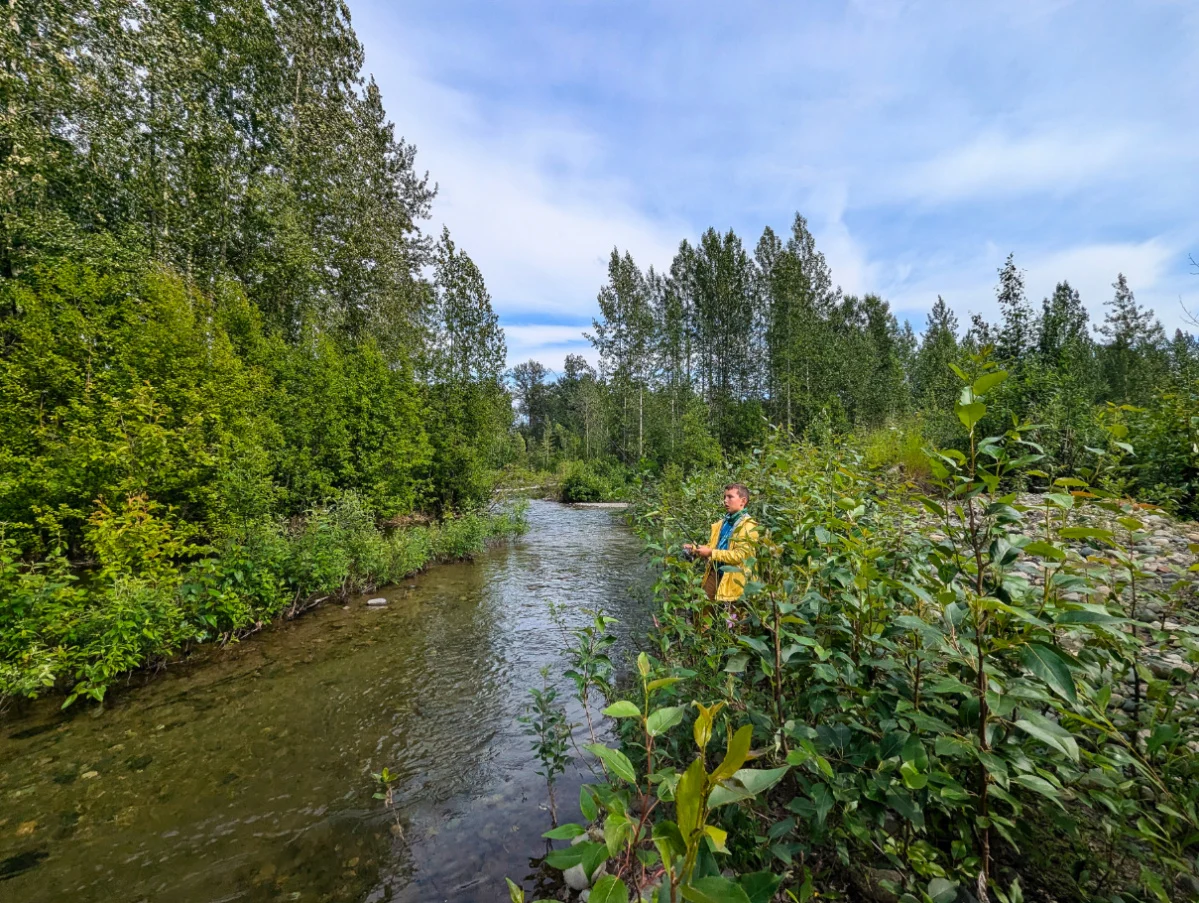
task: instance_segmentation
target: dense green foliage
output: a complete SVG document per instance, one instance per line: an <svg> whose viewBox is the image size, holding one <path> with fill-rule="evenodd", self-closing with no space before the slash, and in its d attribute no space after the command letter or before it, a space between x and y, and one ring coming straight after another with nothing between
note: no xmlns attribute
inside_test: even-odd
<svg viewBox="0 0 1199 903"><path fill-rule="evenodd" d="M486 540L488 518L475 514L447 521L439 531L379 532L384 521L419 509L441 516L480 509L490 497L493 473L509 456L510 401L502 383L505 343L480 273L446 232L434 243L418 229L435 192L415 167L415 149L394 135L375 85L361 76L363 54L341 0L233 0L229 2L17 0L0 15L0 502L6 581L0 612L0 697L29 694L56 682L99 699L117 673L170 655L197 638L236 636L303 600L407 574L433 557L469 553Z"/></svg>
<svg viewBox="0 0 1199 903"><path fill-rule="evenodd" d="M583 814L601 833L547 859L561 869L580 862L590 874L602 862L628 888L656 887L657 901L771 899L782 877L789 900L838 895L849 883L913 903L983 900L1171 901L1193 898L1197 873L1199 699L1193 681L1199 662L1199 629L1193 624L1194 575L1178 565L1164 575L1143 551L1159 517L1126 497L1133 434L1120 419L1108 421L1107 443L1079 466L1082 477L1058 477L1048 493L1028 498L1006 490L1018 474L1046 480L1045 458L1024 422L993 436L981 430L1010 375L981 355L971 358L954 415L967 448L929 451L932 492L866 467L853 445L815 450L778 436L728 469L661 488L640 512L640 523L660 561L659 661L639 660L641 686L604 710L622 725L622 750L590 747L605 765L611 785L584 788ZM734 477L760 489L751 508L762 529L745 601L732 613L707 602L694 565L678 553L682 542L703 534L723 484ZM714 768L703 747L722 722L730 735L725 760ZM569 824L546 836L570 837L586 827ZM692 731L675 730L698 705ZM759 751L751 768L743 767L749 749ZM720 875L731 864L741 879Z"/></svg>

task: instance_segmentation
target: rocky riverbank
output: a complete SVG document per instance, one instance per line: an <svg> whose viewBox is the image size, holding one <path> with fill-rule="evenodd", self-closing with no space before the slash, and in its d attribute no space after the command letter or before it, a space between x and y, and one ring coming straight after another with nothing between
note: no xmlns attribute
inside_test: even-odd
<svg viewBox="0 0 1199 903"><path fill-rule="evenodd" d="M1031 541L1051 539L1066 553L1061 562L1024 555L1012 568L1033 587L1043 588L1046 581L1060 580L1059 573L1085 577L1085 584L1062 593L1063 600L1081 603L1099 603L1118 608L1147 643L1141 663L1155 679L1189 679L1195 675L1199 654L1199 608L1199 523L1178 520L1153 509L1139 509L1133 516L1140 526L1123 517L1090 505L1069 510L1069 528L1110 532L1108 542L1097 536L1061 538L1061 510L1047 509L1045 494L1022 494L1014 502L1024 515L1023 535ZM926 511L919 516L918 528L934 542L945 542L944 524ZM1135 705L1125 687L1112 693L1112 704L1132 713Z"/></svg>

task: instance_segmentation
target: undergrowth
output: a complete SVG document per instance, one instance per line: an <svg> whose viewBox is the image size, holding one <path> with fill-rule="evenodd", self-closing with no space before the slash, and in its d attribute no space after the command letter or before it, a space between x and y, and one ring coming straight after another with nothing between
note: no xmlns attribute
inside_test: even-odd
<svg viewBox="0 0 1199 903"><path fill-rule="evenodd" d="M16 540L0 536L0 709L16 698L32 698L58 686L67 692L65 705L82 696L102 702L109 686L124 673L178 656L194 643L236 641L279 616L292 616L327 598L367 591L414 573L433 562L468 558L495 541L524 531L524 502L495 511L466 513L429 525L383 531L357 494L347 493L286 523L268 518L249 520L203 544L173 512L140 495L130 496L119 509L101 505L89 523L88 544L96 559L91 568L74 567L61 547L34 565L22 561Z"/></svg>

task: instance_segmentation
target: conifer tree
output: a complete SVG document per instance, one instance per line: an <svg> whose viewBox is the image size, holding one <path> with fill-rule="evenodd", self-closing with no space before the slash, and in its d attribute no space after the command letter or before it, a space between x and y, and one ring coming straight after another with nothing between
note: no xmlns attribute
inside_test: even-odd
<svg viewBox="0 0 1199 903"><path fill-rule="evenodd" d="M938 409L952 403L952 391L957 382L949 364L957 363L960 353L957 336L958 324L956 317L942 297L938 297L929 314L916 358L913 386L918 406L923 409Z"/></svg>
<svg viewBox="0 0 1199 903"><path fill-rule="evenodd" d="M1153 313L1138 304L1124 274L1120 273L1113 284L1114 296L1107 304L1108 310L1098 331L1108 340L1103 356L1111 399L1122 402L1135 402L1145 399L1163 373L1165 343L1163 330Z"/></svg>
<svg viewBox="0 0 1199 903"><path fill-rule="evenodd" d="M1056 364L1067 349L1080 343L1090 342L1088 326L1088 314L1077 291L1070 286L1068 282L1063 281L1058 283L1052 296L1043 300L1037 345L1038 352L1046 362Z"/></svg>
<svg viewBox="0 0 1199 903"><path fill-rule="evenodd" d="M1024 274L1014 264L1014 255L1009 254L1004 266L999 269L999 283L996 289L1002 320L997 336L996 353L999 359L1014 365L1019 364L1034 344L1036 329L1033 313L1025 294Z"/></svg>

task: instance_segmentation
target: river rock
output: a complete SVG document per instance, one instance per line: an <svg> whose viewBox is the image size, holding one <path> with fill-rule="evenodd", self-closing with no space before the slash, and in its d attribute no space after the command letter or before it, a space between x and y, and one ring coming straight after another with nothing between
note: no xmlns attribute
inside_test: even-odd
<svg viewBox="0 0 1199 903"><path fill-rule="evenodd" d="M376 598L373 598L367 601L367 606L372 607L380 607L388 605L387 599L380 597Z"/></svg>
<svg viewBox="0 0 1199 903"><path fill-rule="evenodd" d="M590 882L582 865L578 864L565 869L563 873L563 879L567 886L576 891L582 891L589 888Z"/></svg>

